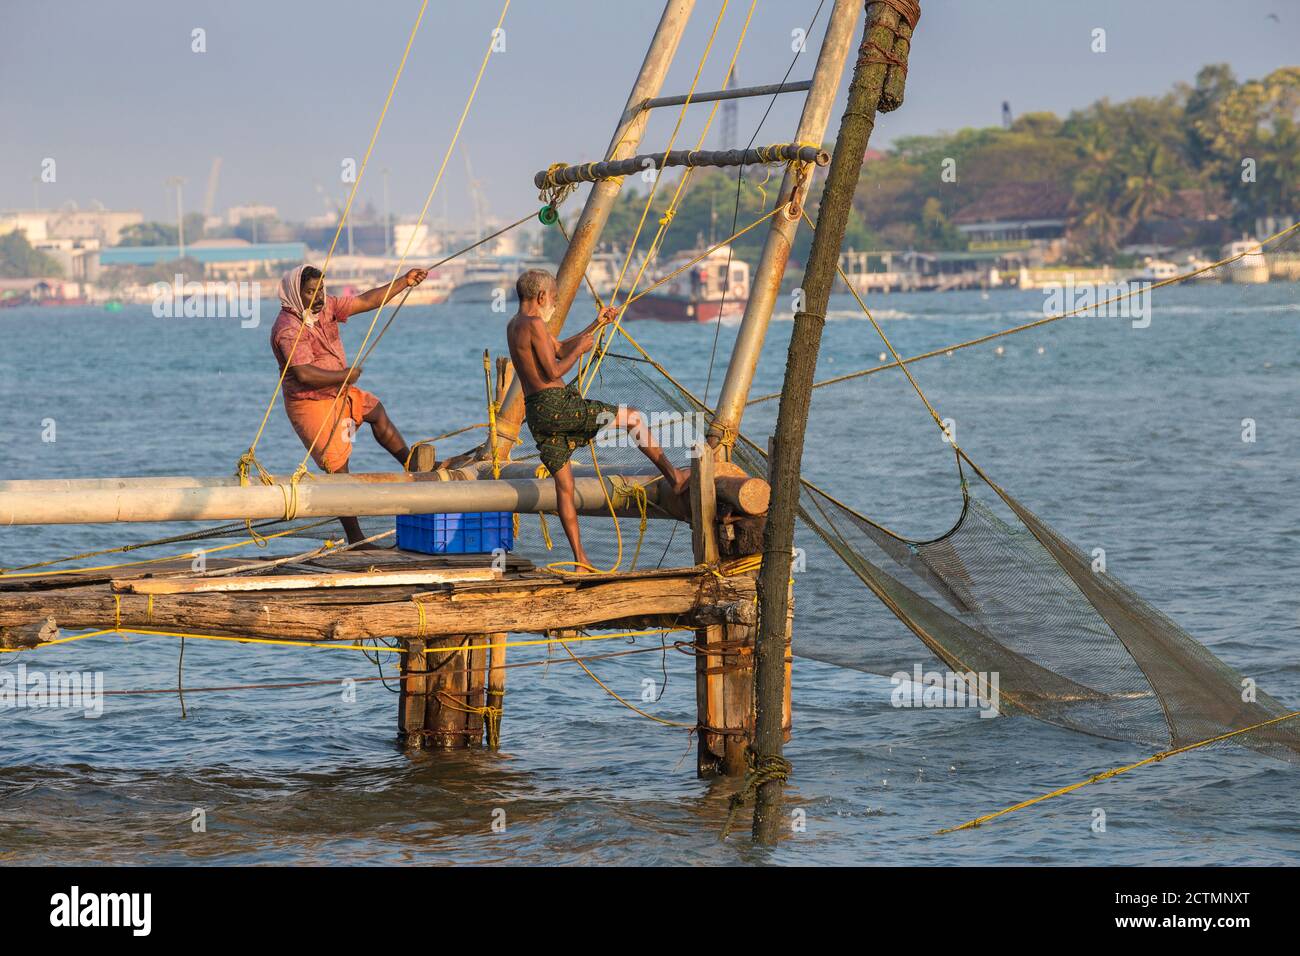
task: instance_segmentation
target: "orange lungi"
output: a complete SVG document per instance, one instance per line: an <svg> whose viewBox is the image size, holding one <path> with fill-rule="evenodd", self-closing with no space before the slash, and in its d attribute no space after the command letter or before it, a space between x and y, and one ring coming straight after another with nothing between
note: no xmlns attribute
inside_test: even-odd
<svg viewBox="0 0 1300 956"><path fill-rule="evenodd" d="M329 474L338 471L348 464L353 445L352 437L364 419L380 402L376 396L355 386L349 386L345 395L339 399L300 399L286 398L285 407L288 417L304 446L310 448L315 441L311 454L317 465ZM354 425L349 427L346 422L350 420Z"/></svg>

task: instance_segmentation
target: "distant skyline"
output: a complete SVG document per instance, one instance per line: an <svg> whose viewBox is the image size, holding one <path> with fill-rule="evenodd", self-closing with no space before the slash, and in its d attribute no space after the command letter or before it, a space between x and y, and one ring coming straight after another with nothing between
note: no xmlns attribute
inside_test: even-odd
<svg viewBox="0 0 1300 956"><path fill-rule="evenodd" d="M30 208L43 159L54 158L58 180L37 186L43 209L68 202L141 210L147 219L174 220L174 198L164 181L183 177L186 212L202 211L212 159L223 158L214 212L253 202L276 206L283 218L304 219L325 212L323 193L342 198L341 162L362 156L420 2L177 0L6 0L0 13L0 209ZM1063 115L1101 99L1163 94L1210 62L1229 62L1239 78L1258 77L1296 61L1300 45L1300 0L927 0L912 53L906 105L879 120L873 145L881 149L900 136L999 124L1003 99L1016 115L1045 109ZM506 50L494 55L430 215L473 223L466 154L490 214L512 220L538 204L531 176L551 163L597 159L606 146L663 6L658 0L514 0L506 20ZM393 214L420 210L502 5L496 0L468 4L431 0L357 199L383 211L383 168L389 168ZM818 0L760 0L736 68L741 85L777 82L791 61L791 32L810 21ZM686 92L721 2L700 0L663 92ZM699 87L717 89L750 3L732 0ZM794 93L779 98L757 141L765 143L790 140L802 100ZM831 1L827 1L791 79L809 77ZM677 110L660 110L643 142L646 151L663 148ZM739 140L747 142L769 101L741 102ZM710 107L698 105L689 112L677 145L693 145ZM1091 52L1092 29L1106 29L1107 53ZM206 53L191 52L193 29L206 31ZM718 119L706 144L717 146Z"/></svg>

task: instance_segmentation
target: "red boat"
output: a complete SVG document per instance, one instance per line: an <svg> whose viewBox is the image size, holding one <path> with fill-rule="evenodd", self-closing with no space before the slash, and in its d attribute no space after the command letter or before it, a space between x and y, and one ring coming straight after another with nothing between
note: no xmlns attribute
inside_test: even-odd
<svg viewBox="0 0 1300 956"><path fill-rule="evenodd" d="M748 264L729 255L729 247L723 245L649 294L633 302L626 314L626 318L681 322L714 322L722 318L742 316L747 303L749 288L749 269ZM658 275L664 276L672 274L700 255L700 250L681 252L664 266Z"/></svg>

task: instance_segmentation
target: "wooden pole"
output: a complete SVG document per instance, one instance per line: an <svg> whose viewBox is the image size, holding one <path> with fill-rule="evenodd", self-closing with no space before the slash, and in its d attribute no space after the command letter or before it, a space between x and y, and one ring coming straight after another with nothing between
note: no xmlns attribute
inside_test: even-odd
<svg viewBox="0 0 1300 956"><path fill-rule="evenodd" d="M715 462L712 450L706 446L695 449L698 453L691 461L690 497L693 556L695 563L716 566L719 560L719 549L716 531ZM711 624L695 629L696 653L697 720L701 728L723 728L724 724L724 702L721 669L722 659L718 648L724 638L724 627L720 624ZM701 729L697 738L697 775L702 777L724 770L725 738L716 733Z"/></svg>
<svg viewBox="0 0 1300 956"><path fill-rule="evenodd" d="M621 159L634 155L640 144L650 113L642 108L645 101L658 95L694 7L694 0L668 0L604 158L608 160ZM621 189L622 180L616 179L593 184L557 272L557 308L548 326L558 336L581 286L593 252ZM498 418L498 433L503 456L508 456L512 444L517 442L524 411L522 391L517 378L510 386Z"/></svg>
<svg viewBox="0 0 1300 956"><path fill-rule="evenodd" d="M507 650L505 643L508 637L507 633L498 632L487 636L492 645L489 650L489 669L487 682L486 705L497 710L497 715L488 719L494 722L489 725L488 744L492 749L499 749L499 731L503 716L503 700L505 691L507 671L505 667Z"/></svg>
<svg viewBox="0 0 1300 956"><path fill-rule="evenodd" d="M781 213L770 220L762 252L751 283L750 292L709 432L709 444L715 447L739 430L742 416L765 337L778 297L793 241L800 224L799 213L792 217ZM860 0L835 0L795 137L797 142L820 144L823 140L834 101L840 86L848 51L852 44ZM797 169L788 168L776 200L778 204L789 203L800 185ZM802 197L795 202L802 208Z"/></svg>
<svg viewBox="0 0 1300 956"><path fill-rule="evenodd" d="M790 767L782 755L783 692L785 679L785 650L794 526L800 490L800 468L812 386L827 307L854 194L878 109L891 67L898 76L897 38L901 8L909 13L910 26L914 29L920 6L913 0L874 0L868 3L864 33L817 218L817 225L804 276L804 309L795 315L778 415L772 471L773 497L765 532L764 555L759 582L760 613L756 674L757 719L754 750L754 779L757 783L753 828L755 841L773 843L778 832L782 783ZM896 91L893 103L901 102L901 91Z"/></svg>
<svg viewBox="0 0 1300 956"><path fill-rule="evenodd" d="M399 735L408 749L418 750L424 747L424 737L427 691L427 678L423 676L428 671L424 640L419 639L407 641L407 653L401 656L400 672L402 677L399 695Z"/></svg>

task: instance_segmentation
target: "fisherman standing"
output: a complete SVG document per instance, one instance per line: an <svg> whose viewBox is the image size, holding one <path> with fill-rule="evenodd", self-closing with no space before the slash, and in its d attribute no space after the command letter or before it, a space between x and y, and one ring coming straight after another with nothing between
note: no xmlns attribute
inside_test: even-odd
<svg viewBox="0 0 1300 956"><path fill-rule="evenodd" d="M294 429L318 466L328 473L347 473L354 432L363 422L369 423L375 440L405 468L411 451L376 396L355 386L362 368L350 369L339 332L339 325L358 313L374 310L401 290L418 285L427 277L427 270L413 269L391 283L356 296L327 296L322 271L310 265L297 266L281 279L279 294L282 308L271 329L271 346L282 373L285 410ZM356 517L340 517L349 542L360 541L363 536Z"/></svg>
<svg viewBox="0 0 1300 956"><path fill-rule="evenodd" d="M617 309L603 308L597 320L572 337L559 342L547 326L556 308L556 279L547 271L535 269L524 272L515 284L520 310L507 324L507 336L513 364L525 397L526 421L539 450L542 463L554 478L557 494L557 509L579 570L594 571L581 544L570 459L576 448L586 446L607 424L626 430L643 452L664 476L673 492L680 493L687 487L690 473L671 464L650 433L643 415L634 409L583 398L576 386L562 380L582 354L594 348L594 333L617 317Z"/></svg>

